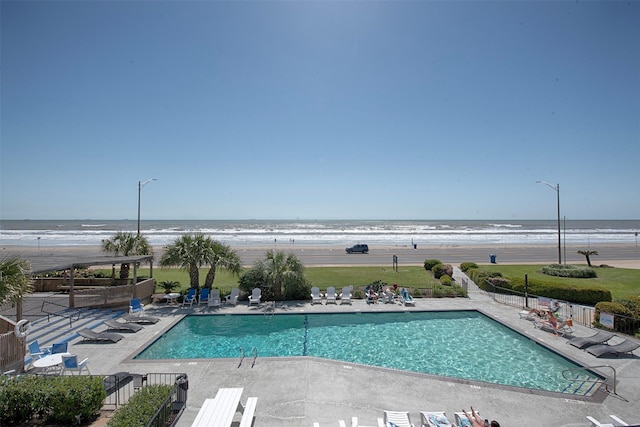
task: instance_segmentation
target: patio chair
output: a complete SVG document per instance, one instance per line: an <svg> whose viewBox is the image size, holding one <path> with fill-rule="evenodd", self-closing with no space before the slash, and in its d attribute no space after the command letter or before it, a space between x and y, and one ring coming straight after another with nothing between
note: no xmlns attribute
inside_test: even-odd
<svg viewBox="0 0 640 427"><path fill-rule="evenodd" d="M344 304L351 304L352 300L351 301L352 294L351 290L351 286L346 286L348 287L343 287L340 296L341 305Z"/></svg>
<svg viewBox="0 0 640 427"><path fill-rule="evenodd" d="M311 288L311 299L312 297L311 304L313 305L314 303L318 303L322 304L322 297L320 293L319 288L314 286L314 287Z"/></svg>
<svg viewBox="0 0 640 427"><path fill-rule="evenodd" d="M254 304L258 305L260 304L261 296L261 289L259 288L254 288L250 297L249 298L249 304L250 306Z"/></svg>
<svg viewBox="0 0 640 427"><path fill-rule="evenodd" d="M143 326L133 323L125 323L119 322L114 319L107 319L102 322L108 327L108 330L114 330L132 332L137 332L143 329Z"/></svg>
<svg viewBox="0 0 640 427"><path fill-rule="evenodd" d="M550 315L549 319L538 319L534 320L534 327L541 329L549 330L557 336L562 336L573 333L573 323L572 319L568 319L561 322L558 322L554 315Z"/></svg>
<svg viewBox="0 0 640 427"><path fill-rule="evenodd" d="M392 427L390 426L399 427L414 427L414 425L411 421L410 416L408 412L388 411L384 410L384 418L378 418L378 423L379 427Z"/></svg>
<svg viewBox="0 0 640 427"><path fill-rule="evenodd" d="M68 347L68 342L63 342L61 343L56 343L52 344L51 350L51 354L66 353L67 353Z"/></svg>
<svg viewBox="0 0 640 427"><path fill-rule="evenodd" d="M326 299L326 304L333 303L333 304L337 304L337 298L336 294L335 287L331 286L329 286L325 295Z"/></svg>
<svg viewBox="0 0 640 427"><path fill-rule="evenodd" d="M195 288L189 288L188 292L187 293L183 299L183 303L182 305L183 307L188 304L191 307L193 303L196 299L197 297Z"/></svg>
<svg viewBox="0 0 640 427"><path fill-rule="evenodd" d="M237 303L239 296L239 289L237 288L232 288L231 293L225 297L225 303L233 305L237 305Z"/></svg>
<svg viewBox="0 0 640 427"><path fill-rule="evenodd" d="M117 333L107 332L95 332L87 328L84 328L77 331L78 335L79 335L85 339L82 341L110 341L115 343L123 339L125 337Z"/></svg>
<svg viewBox="0 0 640 427"><path fill-rule="evenodd" d="M138 313L139 314L143 312L144 308L144 306L139 298L135 298L130 300L130 302L129 313L134 314L134 313Z"/></svg>
<svg viewBox="0 0 640 427"><path fill-rule="evenodd" d="M445 412L420 412L421 416L422 426L431 427L451 427L452 423L447 419Z"/></svg>
<svg viewBox="0 0 640 427"><path fill-rule="evenodd" d="M209 303L210 289L208 288L202 288L200 291L200 295L198 299L198 305L199 305L204 302L208 304Z"/></svg>
<svg viewBox="0 0 640 427"><path fill-rule="evenodd" d="M215 289L211 290L210 295L208 302L208 306L213 307L219 307L221 304L220 292L219 289Z"/></svg>
<svg viewBox="0 0 640 427"><path fill-rule="evenodd" d="M606 355L615 355L617 358L619 355L628 353L632 355L634 350L640 347L640 343L626 339L617 344L612 345L604 344L594 345L586 348L586 351L595 356L599 358Z"/></svg>
<svg viewBox="0 0 640 427"><path fill-rule="evenodd" d="M79 376L83 369L86 369L88 374L91 375L88 366L88 358L83 359L81 362L78 362L77 355L62 355L62 375L69 371L72 375L74 371L77 372Z"/></svg>
<svg viewBox="0 0 640 427"><path fill-rule="evenodd" d="M51 353L51 347L40 347L39 344L38 340L36 340L29 344L28 348L31 355L32 360L36 360L46 355Z"/></svg>

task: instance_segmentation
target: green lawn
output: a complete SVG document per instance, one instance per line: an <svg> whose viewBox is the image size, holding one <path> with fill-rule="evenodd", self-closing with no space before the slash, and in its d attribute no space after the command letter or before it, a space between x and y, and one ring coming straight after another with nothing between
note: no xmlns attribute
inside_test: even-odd
<svg viewBox="0 0 640 427"><path fill-rule="evenodd" d="M584 279L564 278L550 276L541 273L541 270L544 265L484 265L479 268L489 271L499 271L506 278L515 277L523 279L527 275L530 280L538 279L547 282L555 282L572 285L576 287L595 287L607 289L611 292L613 300L626 299L631 297L640 295L640 269L610 268L594 268L598 276L597 278Z"/></svg>

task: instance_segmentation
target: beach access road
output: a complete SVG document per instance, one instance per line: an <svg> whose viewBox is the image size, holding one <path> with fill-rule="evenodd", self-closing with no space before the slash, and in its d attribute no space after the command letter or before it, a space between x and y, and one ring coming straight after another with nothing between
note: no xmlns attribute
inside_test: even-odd
<svg viewBox="0 0 640 427"><path fill-rule="evenodd" d="M495 255L496 264L545 264L558 263L558 246L537 245L463 246L430 245L422 244L415 248L411 245L381 246L370 244L370 252L366 254L347 254L343 246L333 245L309 245L296 243L267 246L231 246L239 255L243 266L250 267L259 259L264 259L267 249L294 253L306 266L392 266L395 254L399 266L404 265L422 265L425 259L437 259L445 263L457 265L463 262L474 262L478 264L490 264L491 255ZM575 245L568 245L562 248L562 259L571 264L586 264L586 258L576 252L579 250L598 250L598 255L591 255L591 261L593 266L606 265L621 268L640 268L640 248L633 243L627 244L610 244L592 245L588 248ZM74 262L79 259L96 259L107 255L99 247L87 246L63 247L44 247L40 249L28 247L12 246L0 248L0 255L4 256L14 254L30 261L36 266L39 260L55 257L62 261ZM154 247L155 258L154 267L164 252L162 247Z"/></svg>

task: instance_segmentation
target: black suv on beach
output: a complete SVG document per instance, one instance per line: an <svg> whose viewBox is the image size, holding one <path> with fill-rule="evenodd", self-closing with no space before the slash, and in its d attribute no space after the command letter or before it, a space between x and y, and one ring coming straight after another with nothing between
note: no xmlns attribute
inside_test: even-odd
<svg viewBox="0 0 640 427"><path fill-rule="evenodd" d="M366 244L356 244L356 245L346 248L346 253L350 254L353 253L358 253L367 254L369 250L368 245Z"/></svg>

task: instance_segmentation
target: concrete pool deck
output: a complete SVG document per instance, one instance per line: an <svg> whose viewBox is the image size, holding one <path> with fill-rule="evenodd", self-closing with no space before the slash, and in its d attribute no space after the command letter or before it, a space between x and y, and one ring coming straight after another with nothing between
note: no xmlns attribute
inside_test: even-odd
<svg viewBox="0 0 640 427"><path fill-rule="evenodd" d="M590 415L601 421L610 422L609 414L614 414L628 422L640 422L640 357L600 358L566 344L566 339L535 328L531 322L518 317L519 309L497 303L486 294L473 286L468 298L417 299L415 308L392 304L367 305L363 300L354 300L351 305L312 305L308 302L278 303L275 313L310 313L368 311L435 310L479 310L585 366L611 365L617 372L617 395L602 393L599 399L586 400L505 387L314 358L257 358L254 365L249 355L239 367L239 359L199 359L163 361L135 361L130 358L187 313L257 313L263 316L267 306L249 307L245 301L234 307L209 308L204 306L189 308L160 304L147 307L147 314L161 317L160 322L134 334L124 334L126 338L115 344L72 342L70 349L81 358L88 357L91 374L110 374L123 371L135 373L187 373L189 382L187 407L177 423L178 427L190 427L206 397L214 397L219 387L244 387L242 402L253 396L258 397L254 426L312 426L315 421L322 426L337 426L340 419L349 422L354 415L362 426L374 426L385 410L409 411L414 425L420 425L419 411L445 411L452 420L453 413L473 407L489 419L496 419L504 426L547 426L574 427L591 425L585 415ZM589 328L576 325L575 336L588 336L594 332ZM595 370L610 377L613 372L606 367ZM469 349L469 363L473 363L473 354L483 348Z"/></svg>

